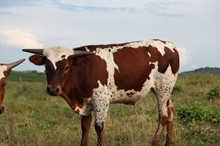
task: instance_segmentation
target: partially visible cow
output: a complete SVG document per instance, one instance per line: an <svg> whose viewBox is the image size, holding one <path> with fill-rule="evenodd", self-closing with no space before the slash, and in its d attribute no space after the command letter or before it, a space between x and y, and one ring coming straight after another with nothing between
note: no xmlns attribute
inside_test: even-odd
<svg viewBox="0 0 220 146"><path fill-rule="evenodd" d="M103 134L108 110L111 103L121 103L134 105L139 99L146 96L151 90L157 96L157 104L159 115L158 128L151 144L154 145L158 145L164 128L167 127L167 134L166 145L172 144L174 140L173 125L173 105L170 96L178 75L179 65L179 55L175 45L171 42L154 39L149 41L138 41L119 44L97 45L92 45L71 49L60 47L52 47L45 49L23 49L23 51L34 53L28 60L36 65L45 65L47 80L47 93L54 96L58 95L63 97L75 112L82 116L81 121L82 134L81 145L86 146L88 145L88 134L90 127L92 118L91 113L94 112L95 118L95 128L98 138L98 145L104 145Z"/></svg>
<svg viewBox="0 0 220 146"><path fill-rule="evenodd" d="M11 69L22 63L25 59L24 59L11 63L7 64L3 63L0 63L0 113L1 115L4 111L4 107L3 102L4 98L5 88L4 88L6 84L6 79L9 75L11 73Z"/></svg>

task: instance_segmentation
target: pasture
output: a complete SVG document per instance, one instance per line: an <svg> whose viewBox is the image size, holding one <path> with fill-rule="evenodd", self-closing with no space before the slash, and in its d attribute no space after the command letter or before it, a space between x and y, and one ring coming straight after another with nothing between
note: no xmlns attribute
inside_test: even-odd
<svg viewBox="0 0 220 146"><path fill-rule="evenodd" d="M14 72L13 71L7 82L4 104L5 106L5 112L0 117L0 145L9 146L50 146L76 146L80 145L81 132L80 123L80 117L72 111L65 101L60 97L52 97L46 94L45 90L46 84L46 79L44 74L35 72L30 73ZM191 146L210 145L216 143L220 143L220 75L195 73L197 74L181 74L178 79L171 99L173 100L175 111L175 146ZM144 146L149 145L157 127L157 121L158 115L156 107L156 99L153 94L149 94L148 96L137 102L136 106L131 106L119 104L111 105L108 115L106 128L104 134L106 146ZM90 138L89 145L93 146L96 145L96 135L93 125L90 130ZM164 138L160 143L164 143ZM165 130L163 135L165 138Z"/></svg>

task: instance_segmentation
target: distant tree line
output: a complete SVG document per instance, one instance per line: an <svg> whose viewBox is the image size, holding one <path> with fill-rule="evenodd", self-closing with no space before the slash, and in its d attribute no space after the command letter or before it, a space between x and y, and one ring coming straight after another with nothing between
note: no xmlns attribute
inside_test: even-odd
<svg viewBox="0 0 220 146"><path fill-rule="evenodd" d="M192 73L201 73L216 74L220 74L220 68L216 67L202 67L204 68L200 68L190 71L183 72L183 74Z"/></svg>

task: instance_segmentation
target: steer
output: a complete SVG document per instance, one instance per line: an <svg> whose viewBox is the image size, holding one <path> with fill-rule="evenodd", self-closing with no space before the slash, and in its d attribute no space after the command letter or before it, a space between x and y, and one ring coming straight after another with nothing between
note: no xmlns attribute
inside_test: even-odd
<svg viewBox="0 0 220 146"><path fill-rule="evenodd" d="M6 80L6 79L9 75L11 73L11 69L22 63L25 59L24 59L11 63L7 64L3 63L0 63L0 113L1 115L4 111L4 107L3 103L5 90Z"/></svg>
<svg viewBox="0 0 220 146"><path fill-rule="evenodd" d="M81 121L82 134L81 145L86 146L88 145L88 133L90 128L92 116L91 113L94 112L95 120L95 128L97 135L98 145L102 146L104 145L103 134L108 110L111 103L121 103L134 105L138 100L146 96L151 90L157 96L157 105L159 114L158 127L153 139L151 145L158 145L164 128L167 127L166 145L172 144L174 140L173 125L173 105L170 96L178 75L179 65L179 55L175 45L171 42L154 39L147 41L137 41L119 44L97 45L91 45L70 49L59 47L52 47L44 49L23 49L24 52L35 53L29 59L34 65L45 65L45 70L47 78L47 93L53 96L60 96L64 98L72 109L78 114L82 116Z"/></svg>

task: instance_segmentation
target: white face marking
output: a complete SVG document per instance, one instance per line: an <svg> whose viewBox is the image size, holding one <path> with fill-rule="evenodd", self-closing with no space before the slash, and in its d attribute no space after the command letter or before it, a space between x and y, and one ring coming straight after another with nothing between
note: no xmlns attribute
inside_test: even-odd
<svg viewBox="0 0 220 146"><path fill-rule="evenodd" d="M57 62L65 58L66 59L70 56L74 54L73 50L71 49L66 48L62 47L51 47L44 49L43 54L43 55L47 57L47 59L51 61L55 69L57 68L56 66L56 62Z"/></svg>
<svg viewBox="0 0 220 146"><path fill-rule="evenodd" d="M174 53L174 50L173 49L177 47L172 43L170 42L166 42L166 44L165 44L162 42L158 40L151 40L149 41L147 46L151 45L152 47L156 47L161 54L162 55L164 55L165 54L164 47L170 48L170 51L171 49Z"/></svg>
<svg viewBox="0 0 220 146"><path fill-rule="evenodd" d="M4 76L5 78L4 71L7 71L7 66L5 65L0 65L0 78L1 80Z"/></svg>

